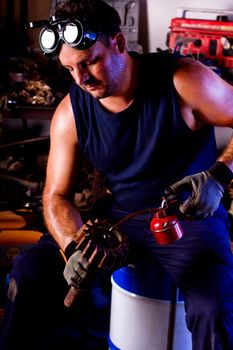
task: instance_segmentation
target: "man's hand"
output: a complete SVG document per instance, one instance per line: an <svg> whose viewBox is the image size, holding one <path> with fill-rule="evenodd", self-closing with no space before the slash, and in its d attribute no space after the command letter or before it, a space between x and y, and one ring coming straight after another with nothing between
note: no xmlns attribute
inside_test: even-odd
<svg viewBox="0 0 233 350"><path fill-rule="evenodd" d="M89 266L89 263L86 258L83 257L83 253L79 250L77 250L77 251L73 253L67 262L63 273L66 280L68 284L73 286L76 289L83 288L87 279L88 270Z"/></svg>
<svg viewBox="0 0 233 350"><path fill-rule="evenodd" d="M206 218L212 215L217 209L220 203L224 191L224 187L216 180L207 171L188 176L172 185L165 192L168 199L173 197L177 192L184 191L191 191L191 195L179 206L180 211L186 216L191 219L199 219Z"/></svg>
<svg viewBox="0 0 233 350"><path fill-rule="evenodd" d="M168 200L175 197L177 192L186 191L191 191L191 195L181 204L179 208L182 213L186 216L192 219L201 219L206 218L212 215L217 209L219 205L225 189L227 187L230 185L233 178L233 174L231 170L224 163L220 161L216 161L214 165L206 171L192 175L188 176L172 185L164 191Z"/></svg>

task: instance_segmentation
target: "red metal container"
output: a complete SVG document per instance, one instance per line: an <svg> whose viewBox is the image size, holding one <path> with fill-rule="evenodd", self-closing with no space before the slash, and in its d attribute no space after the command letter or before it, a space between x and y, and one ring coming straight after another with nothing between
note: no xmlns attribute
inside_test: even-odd
<svg viewBox="0 0 233 350"><path fill-rule="evenodd" d="M166 209L163 209L157 212L156 212L150 224L150 229L157 243L161 245L166 245L171 243L179 239L183 236L183 232L176 215L172 215L168 214L167 213Z"/></svg>

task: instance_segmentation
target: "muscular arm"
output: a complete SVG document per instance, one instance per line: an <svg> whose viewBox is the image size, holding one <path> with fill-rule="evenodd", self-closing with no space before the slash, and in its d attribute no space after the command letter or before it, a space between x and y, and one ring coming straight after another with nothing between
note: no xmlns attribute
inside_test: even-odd
<svg viewBox="0 0 233 350"><path fill-rule="evenodd" d="M45 222L49 231L62 249L64 250L74 237L75 234L82 225L82 220L80 215L73 203L74 190L78 175L79 168L80 152L77 139L76 128L68 94L57 108L53 117L51 125L50 136L51 143L48 161L45 186L43 194L43 206Z"/></svg>
<svg viewBox="0 0 233 350"><path fill-rule="evenodd" d="M217 126L229 127L233 128L233 86L232 86L226 82L210 69L199 62L187 58L178 60L178 62L174 76L174 84L180 99L181 112L185 122L191 129L196 130L206 124ZM218 160L224 162L233 172L233 138L218 159Z"/></svg>

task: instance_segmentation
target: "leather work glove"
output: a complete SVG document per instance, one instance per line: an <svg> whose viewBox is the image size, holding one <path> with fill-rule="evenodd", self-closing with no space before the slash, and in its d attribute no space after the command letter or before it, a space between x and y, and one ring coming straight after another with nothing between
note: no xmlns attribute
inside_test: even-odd
<svg viewBox="0 0 233 350"><path fill-rule="evenodd" d="M90 271L90 265L87 259L83 256L83 252L80 250L75 250L66 263L65 270L64 268L63 274L70 288L64 300L65 307L69 307L75 304L81 306L85 297L89 284L93 275ZM69 248L75 244L77 245L74 241L67 247Z"/></svg>
<svg viewBox="0 0 233 350"><path fill-rule="evenodd" d="M188 176L172 185L164 191L168 200L173 199L178 192L185 191L191 191L191 195L179 206L179 210L187 217L191 219L201 219L206 218L213 215L213 214L217 209L219 205L225 189L231 182L233 175L232 171L226 166L223 162L217 161L213 166L206 171L201 172L193 175Z"/></svg>
<svg viewBox="0 0 233 350"><path fill-rule="evenodd" d="M83 255L82 251L78 250L72 254L68 260L65 267L63 274L68 284L73 286L75 289L79 289L85 287L83 286L87 283L88 271L89 263L86 258L83 257Z"/></svg>

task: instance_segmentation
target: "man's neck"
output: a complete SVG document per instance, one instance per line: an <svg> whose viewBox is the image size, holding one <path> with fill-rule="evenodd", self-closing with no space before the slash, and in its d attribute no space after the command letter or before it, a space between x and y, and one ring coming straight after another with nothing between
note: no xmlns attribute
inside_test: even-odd
<svg viewBox="0 0 233 350"><path fill-rule="evenodd" d="M117 94L106 97L107 98L100 99L100 103L108 110L114 113L116 113L120 112L124 110L130 106L134 100L136 88L137 88L138 80L138 61L132 57L128 56L127 69L127 73L124 78L124 81L121 82L121 86L122 86L121 90Z"/></svg>

